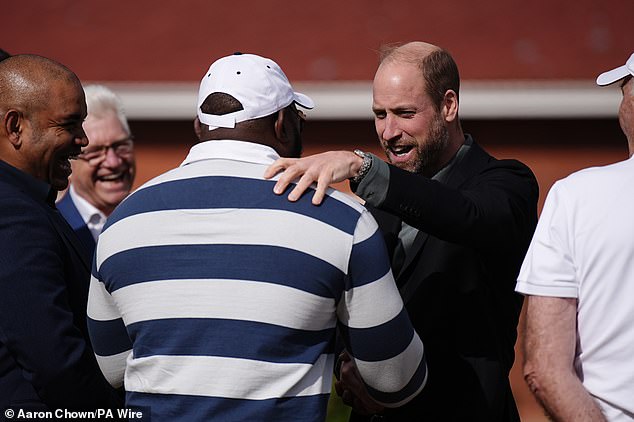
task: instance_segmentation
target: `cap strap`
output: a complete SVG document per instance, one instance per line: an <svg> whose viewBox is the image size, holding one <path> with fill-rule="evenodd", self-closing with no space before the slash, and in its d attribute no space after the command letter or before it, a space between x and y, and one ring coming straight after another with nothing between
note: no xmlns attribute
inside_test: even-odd
<svg viewBox="0 0 634 422"><path fill-rule="evenodd" d="M239 115L244 110L239 110L239 111L222 115L216 115L208 114L201 112L198 113L199 120L204 124L214 127L234 128Z"/></svg>

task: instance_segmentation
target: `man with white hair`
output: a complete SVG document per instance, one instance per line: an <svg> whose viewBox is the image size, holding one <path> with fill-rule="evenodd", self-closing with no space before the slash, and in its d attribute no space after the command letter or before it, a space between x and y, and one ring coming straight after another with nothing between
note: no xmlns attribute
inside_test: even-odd
<svg viewBox="0 0 634 422"><path fill-rule="evenodd" d="M325 420L335 358L335 333L338 329L371 397L383 406L394 407L407 403L423 389L427 374L422 342L412 326L393 279L385 246L376 222L366 209L344 194L329 189L321 207L314 207L308 198L293 204L272 192L275 182L263 179L265 169L280 157L298 157L301 150L301 134L305 116L297 107L313 108L313 100L293 90L281 68L272 60L249 54L236 54L216 60L202 78L198 100L198 115L195 125L200 142L193 146L181 166L153 179L131 194L111 215L98 241L88 308L90 332L102 370L113 386L125 385L128 406L150 408L153 422L182 420L255 421L321 421Z"/></svg>
<svg viewBox="0 0 634 422"><path fill-rule="evenodd" d="M89 140L89 144L72 164L72 172L70 188L57 204L58 209L80 238L90 254L94 252L95 242L107 218L118 204L128 195L132 187L136 169L132 135L119 98L109 89L102 85L88 85L84 87L88 111L88 115L83 125L84 130Z"/></svg>
<svg viewBox="0 0 634 422"><path fill-rule="evenodd" d="M598 86L619 83L623 96L619 111L620 124L627 138L630 159L615 164L581 170L554 184L548 195L533 239L519 275L516 290L528 296L525 335L525 353L524 376L534 395L553 419L559 421L634 421L634 361L631 354L634 349L634 243L631 238L634 231L634 197L631 192L634 181L634 53L624 65L602 74L597 79Z"/></svg>

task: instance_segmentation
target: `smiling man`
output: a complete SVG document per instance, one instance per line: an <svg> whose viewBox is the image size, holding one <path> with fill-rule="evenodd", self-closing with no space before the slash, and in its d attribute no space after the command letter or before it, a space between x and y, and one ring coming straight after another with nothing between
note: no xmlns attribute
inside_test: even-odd
<svg viewBox="0 0 634 422"><path fill-rule="evenodd" d="M95 242L107 218L118 204L129 194L133 183L136 169L132 135L119 98L111 90L101 85L86 85L84 89L86 97L88 116L83 126L90 143L72 164L73 173L69 190L57 204L59 210L78 235L90 253L94 252Z"/></svg>
<svg viewBox="0 0 634 422"><path fill-rule="evenodd" d="M71 159L76 158L88 143L82 125L86 115L86 103L81 85L75 74L65 67L46 58L30 55L11 56L0 64L0 413L8 407L26 411L45 411L54 409L87 410L114 408L123 403L101 375L88 340L86 311L90 273L90 258L73 232L56 210L54 202L57 192L66 188L71 170Z"/></svg>
<svg viewBox="0 0 634 422"><path fill-rule="evenodd" d="M514 347L522 297L514 292L515 280L537 220L538 185L530 169L516 160L498 160L482 149L470 135L464 133L459 118L459 73L455 62L447 51L425 42L412 42L398 47L385 49L373 82L373 109L377 134L388 163L376 156L359 151L333 151L300 159L282 158L268 168L267 177L285 169L274 189L281 194L293 179L301 178L288 197L294 201L314 182L318 182L312 203L320 203L327 185L351 178L351 188L363 199L379 224L392 255L392 268L409 316L425 344L430 376L425 390L405 406L379 412L383 421L423 420L438 421L518 421L519 417L509 384L508 375L514 360ZM340 383L336 386L345 402L354 406L352 420L371 420L367 413L377 412L358 385L351 361L342 364Z"/></svg>

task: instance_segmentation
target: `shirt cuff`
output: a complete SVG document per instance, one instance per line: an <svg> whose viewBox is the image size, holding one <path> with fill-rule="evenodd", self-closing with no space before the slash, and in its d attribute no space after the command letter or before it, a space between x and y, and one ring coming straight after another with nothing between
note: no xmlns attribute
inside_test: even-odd
<svg viewBox="0 0 634 422"><path fill-rule="evenodd" d="M531 282L518 280L515 289L515 291L524 295L535 296L560 297L563 298L578 298L578 289L574 286L557 286L552 284Z"/></svg>
<svg viewBox="0 0 634 422"><path fill-rule="evenodd" d="M366 201L366 203L374 207L379 207L384 201L387 195L390 174L389 165L374 154L366 153L372 157L372 164L368 172L358 184L351 184L351 187L354 193Z"/></svg>

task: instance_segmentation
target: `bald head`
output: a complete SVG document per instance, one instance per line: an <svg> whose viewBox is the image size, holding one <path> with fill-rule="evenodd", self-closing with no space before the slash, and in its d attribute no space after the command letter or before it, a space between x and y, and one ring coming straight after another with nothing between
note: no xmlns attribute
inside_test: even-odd
<svg viewBox="0 0 634 422"><path fill-rule="evenodd" d="M16 108L27 114L46 107L50 98L50 89L53 81L64 82L74 85L81 86L77 76L65 66L44 57L33 55L15 55L0 62L0 113L4 114L9 108Z"/></svg>
<svg viewBox="0 0 634 422"><path fill-rule="evenodd" d="M87 142L82 123L86 116L86 105L84 93L80 82L74 73L62 65L46 58L32 55L11 56L0 63L0 159L20 170L51 185L53 189L62 190L67 186L71 169L70 160L77 157Z"/></svg>
<svg viewBox="0 0 634 422"><path fill-rule="evenodd" d="M419 41L415 41L400 45L393 45L382 47L380 51L380 61L379 70L382 66L394 63L404 63L416 66L421 72L421 76L424 78L426 91L433 103L437 111L439 110L447 90L453 90L458 97L460 85L460 80L457 66L450 54L445 50L435 45Z"/></svg>
<svg viewBox="0 0 634 422"><path fill-rule="evenodd" d="M400 45L391 45L383 46L380 51L380 62L389 61L396 61L409 62L413 64L419 64L421 60L433 52L441 50L440 48L432 44L418 41L415 41Z"/></svg>

